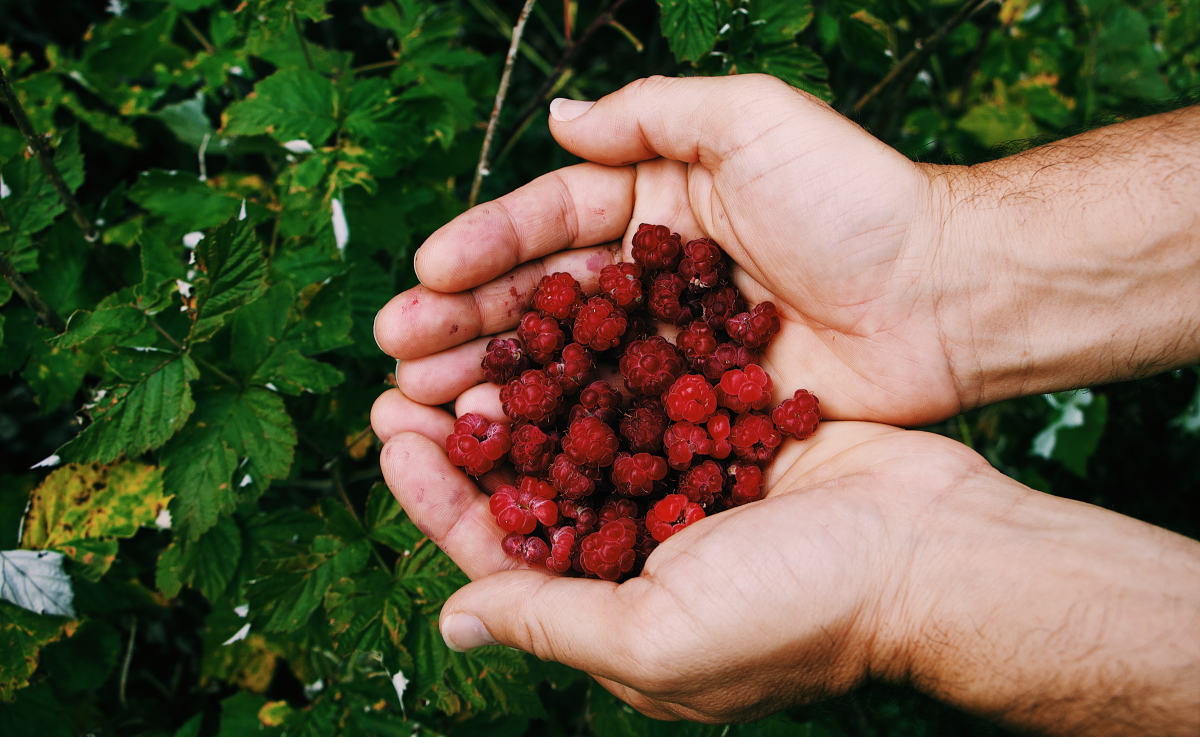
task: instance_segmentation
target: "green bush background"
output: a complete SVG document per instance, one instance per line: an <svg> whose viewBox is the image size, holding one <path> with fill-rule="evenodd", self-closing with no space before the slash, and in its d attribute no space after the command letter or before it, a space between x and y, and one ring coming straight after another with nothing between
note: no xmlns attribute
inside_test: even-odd
<svg viewBox="0 0 1200 737"><path fill-rule="evenodd" d="M873 684L843 698L736 727L657 723L638 716L574 671L496 646L461 656L445 650L435 626L439 605L465 578L406 519L382 484L368 413L394 367L370 338L375 311L414 282L410 254L430 232L463 211L519 4L510 0L246 0L1 0L0 60L36 130L47 136L59 168L100 237L90 243L61 204L5 109L0 112L0 253L70 326L59 336L0 281L0 549L52 549L66 554L76 617L37 615L0 600L0 732L6 735L551 735L895 735L989 733L993 728L903 688ZM481 197L486 201L574 160L549 139L544 108L551 95L593 99L646 75L770 73L822 97L913 159L969 164L1120 119L1196 102L1200 83L1200 0L985 3L958 25L959 3L942 1L629 0L588 33L607 4L540 2L529 21ZM994 405L929 428L972 445L1001 470L1039 489L1105 506L1196 538L1200 524L1191 499L1200 481L1200 394L1194 369L1135 382ZM340 244L332 226L334 207L344 210L350 239ZM67 466L28 470L53 453ZM944 37L915 51L915 42L946 28ZM564 37L564 7L573 14L571 41ZM897 67L878 95L863 97Z"/></svg>

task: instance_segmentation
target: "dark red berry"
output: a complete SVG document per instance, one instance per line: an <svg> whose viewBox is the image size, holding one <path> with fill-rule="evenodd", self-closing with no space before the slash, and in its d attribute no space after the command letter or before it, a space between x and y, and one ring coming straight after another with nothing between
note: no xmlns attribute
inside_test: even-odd
<svg viewBox="0 0 1200 737"><path fill-rule="evenodd" d="M574 520L574 525L581 535L589 534L597 529L600 523L597 512L586 504L591 500L585 499L580 500L562 499L558 501L559 512L562 517Z"/></svg>
<svg viewBox="0 0 1200 737"><path fill-rule="evenodd" d="M592 379L595 369L595 359L589 349L577 343L570 343L563 348L560 357L552 360L545 365L545 370L548 375L557 380L561 387L564 395L574 394L585 384Z"/></svg>
<svg viewBox="0 0 1200 737"><path fill-rule="evenodd" d="M720 409L708 420L705 426L709 436L712 440L712 446L708 455L713 458L720 459L726 459L732 452L732 446L730 440L732 432L732 423L728 410Z"/></svg>
<svg viewBox="0 0 1200 737"><path fill-rule="evenodd" d="M620 410L622 402L621 395L608 382L600 380L592 382L580 392L579 402L570 409L569 420L572 423L585 417L595 417L610 425L615 425L620 418Z"/></svg>
<svg viewBox="0 0 1200 737"><path fill-rule="evenodd" d="M693 367L702 366L705 360L717 350L718 343L715 332L706 322L697 320L692 322L679 332L675 341L676 345Z"/></svg>
<svg viewBox="0 0 1200 737"><path fill-rule="evenodd" d="M571 500L576 500L589 496L595 492L597 483L600 479L602 472L598 467L590 466L583 466L576 464L564 453L560 453L551 464L549 471L550 480L556 490L565 498Z"/></svg>
<svg viewBox="0 0 1200 737"><path fill-rule="evenodd" d="M737 506L761 499L763 479L761 467L753 464L739 461L733 463L728 467L727 472L731 480L731 490L730 501L733 506Z"/></svg>
<svg viewBox="0 0 1200 737"><path fill-rule="evenodd" d="M562 450L572 462L582 466L605 467L612 465L619 447L619 442L612 428L606 423L595 417L586 417L571 423L567 433L562 442Z"/></svg>
<svg viewBox="0 0 1200 737"><path fill-rule="evenodd" d="M489 501L489 508L501 528L507 531L528 535L534 531L539 522L544 525L552 525L558 520L558 510L554 502L538 493L541 489L539 483L553 493L553 488L544 482L522 484L520 488L509 485L500 485Z"/></svg>
<svg viewBox="0 0 1200 737"><path fill-rule="evenodd" d="M684 247L682 259L678 268L679 273L688 283L690 291L698 292L713 288L728 276L728 267L721 249L713 240L705 238L689 241Z"/></svg>
<svg viewBox="0 0 1200 737"><path fill-rule="evenodd" d="M544 565L551 552L546 542L539 537L527 536L517 533L512 533L504 538L501 546L505 553L512 557L520 559L531 565L537 566Z"/></svg>
<svg viewBox="0 0 1200 737"><path fill-rule="evenodd" d="M632 255L635 262L652 271L661 269L672 270L676 269L682 256L682 246L681 237L665 226L660 225L640 224L632 240Z"/></svg>
<svg viewBox="0 0 1200 737"><path fill-rule="evenodd" d="M560 383L548 376L545 371L532 369L524 372L504 386L500 392L500 397L505 414L514 421L524 420L543 427L553 424L562 395Z"/></svg>
<svg viewBox="0 0 1200 737"><path fill-rule="evenodd" d="M665 272L657 276L651 285L647 299L646 309L651 316L659 321L671 324L681 324L682 309L681 298L687 286L687 282L679 274L672 272Z"/></svg>
<svg viewBox="0 0 1200 737"><path fill-rule="evenodd" d="M646 407L632 409L621 421L620 426L621 435L627 440L630 450L636 453L657 453L661 451L663 436L670 422L665 413Z"/></svg>
<svg viewBox="0 0 1200 737"><path fill-rule="evenodd" d="M703 507L711 506L724 487L726 481L724 472L720 464L712 460L706 460L684 472L680 478L678 488L678 493L685 495L688 500L698 504Z"/></svg>
<svg viewBox="0 0 1200 737"><path fill-rule="evenodd" d="M522 341L533 360L540 364L545 364L551 361L556 353L566 345L566 335L555 318L549 317L542 317L536 313L530 312L525 314L518 326L518 337Z"/></svg>
<svg viewBox="0 0 1200 737"><path fill-rule="evenodd" d="M580 533L573 525L556 526L547 532L550 545L550 553L545 563L548 568L559 573L564 573L570 570L578 556L580 545Z"/></svg>
<svg viewBox="0 0 1200 737"><path fill-rule="evenodd" d="M506 383L529 367L529 358L519 338L501 339L497 338L488 342L482 363L483 373L485 380L501 386Z"/></svg>
<svg viewBox="0 0 1200 737"><path fill-rule="evenodd" d="M599 531L585 537L581 547L580 563L584 572L605 580L616 581L621 575L630 571L637 560L634 548L637 542L637 525L632 519L619 519L602 526Z"/></svg>
<svg viewBox="0 0 1200 737"><path fill-rule="evenodd" d="M745 413L738 416L733 425L730 441L739 459L761 464L769 462L774 456L782 440L782 436L768 416L757 413Z"/></svg>
<svg viewBox="0 0 1200 737"><path fill-rule="evenodd" d="M661 457L645 453L633 455L623 453L618 455L613 465L611 477L618 493L627 496L645 496L656 490L669 472L667 461Z"/></svg>
<svg viewBox="0 0 1200 737"><path fill-rule="evenodd" d="M560 322L568 323L574 319L575 314L584 301L584 295L578 282L569 273L557 272L542 277L534 294L532 302L535 310L543 317L551 317Z"/></svg>
<svg viewBox="0 0 1200 737"><path fill-rule="evenodd" d="M492 423L481 415L474 413L467 413L455 421L452 433L446 438L447 450L450 461L455 465L463 468L466 473L476 476L489 472L508 452L511 446L510 430L508 425L500 423Z"/></svg>
<svg viewBox="0 0 1200 737"><path fill-rule="evenodd" d="M717 411L717 396L711 385L700 375L688 374L677 379L667 391L664 398L667 414L672 420L696 423L703 423Z"/></svg>
<svg viewBox="0 0 1200 737"><path fill-rule="evenodd" d="M646 520L646 528L656 541L663 542L689 525L694 523L705 517L705 512L699 505L691 501L684 494L670 494L655 504L647 515Z"/></svg>
<svg viewBox="0 0 1200 737"><path fill-rule="evenodd" d="M592 297L578 312L573 329L574 341L597 351L605 351L618 345L628 326L628 320L624 311L607 300L600 297Z"/></svg>
<svg viewBox="0 0 1200 737"><path fill-rule="evenodd" d="M619 366L627 388L631 393L654 395L660 394L673 384L676 379L684 373L685 365L683 358L671 344L660 336L653 336L642 341L636 341L628 346L619 361Z"/></svg>
<svg viewBox="0 0 1200 737"><path fill-rule="evenodd" d="M521 424L512 433L512 444L509 456L518 473L529 476L542 475L549 466L557 452L559 437L556 432L547 432L533 424Z"/></svg>
<svg viewBox="0 0 1200 737"><path fill-rule="evenodd" d="M777 428L781 433L802 440L811 436L817 429L820 418L820 408L818 398L807 390L800 389L795 392L794 397L784 400L771 411L771 418Z"/></svg>
<svg viewBox="0 0 1200 737"><path fill-rule="evenodd" d="M712 451L712 440L703 427L685 421L675 423L666 430L663 440L663 446L667 456L669 465L674 469L682 471L690 467L697 456L706 456Z"/></svg>
<svg viewBox="0 0 1200 737"><path fill-rule="evenodd" d="M694 367L712 382L718 382L729 369L742 368L757 363L757 357L753 351L735 343L720 343L712 354L698 361Z"/></svg>
<svg viewBox="0 0 1200 737"><path fill-rule="evenodd" d="M757 365L751 365L743 369L731 369L724 374L716 388L718 403L736 413L746 412L752 410L761 410L769 404L773 387L773 383L769 375Z"/></svg>
<svg viewBox="0 0 1200 737"><path fill-rule="evenodd" d="M701 302L703 313L702 319L715 331L724 331L728 318L746 310L745 303L734 288L725 286L704 294L701 298Z"/></svg>
<svg viewBox="0 0 1200 737"><path fill-rule="evenodd" d="M776 307L772 302L763 302L753 307L749 312L740 313L730 318L726 323L726 330L733 340L753 350L766 346L780 330L780 321Z"/></svg>
<svg viewBox="0 0 1200 737"><path fill-rule="evenodd" d="M636 520L639 514L639 508L637 503L630 499L620 498L622 499L612 499L604 504L598 511L598 521L601 526L610 522L620 519L627 519Z"/></svg>
<svg viewBox="0 0 1200 737"><path fill-rule="evenodd" d="M602 268L599 277L601 295L607 298L617 306L625 310L639 309L645 300L641 279L643 272L642 267L635 263L622 262L615 264L611 264Z"/></svg>

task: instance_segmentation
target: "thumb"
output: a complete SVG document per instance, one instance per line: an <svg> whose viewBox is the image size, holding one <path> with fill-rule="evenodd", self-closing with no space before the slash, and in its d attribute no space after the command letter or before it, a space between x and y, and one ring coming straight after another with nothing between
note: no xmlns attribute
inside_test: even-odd
<svg viewBox="0 0 1200 737"><path fill-rule="evenodd" d="M626 683L636 679L638 671L634 628L627 625L633 620L629 592L630 586L595 580L553 577L538 571L523 570L496 573L469 584L454 594L442 608L439 628L448 647L458 652L497 643L527 651L544 660L553 660L594 675L616 678Z"/></svg>
<svg viewBox="0 0 1200 737"><path fill-rule="evenodd" d="M769 75L755 74L716 78L681 78L651 77L633 82L594 103L557 98L550 104L550 126L553 136L565 149L587 160L611 166L620 166L659 157L691 163L713 164L777 127L779 121L794 114L797 108L840 119L839 115L821 101Z"/></svg>

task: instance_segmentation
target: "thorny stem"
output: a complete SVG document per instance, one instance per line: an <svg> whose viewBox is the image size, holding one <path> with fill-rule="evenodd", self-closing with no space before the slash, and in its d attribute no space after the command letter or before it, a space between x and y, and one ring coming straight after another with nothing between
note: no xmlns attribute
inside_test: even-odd
<svg viewBox="0 0 1200 737"><path fill-rule="evenodd" d="M915 74L941 42L954 30L975 13L995 0L966 0L956 13L941 27L932 34L916 42L913 47L888 73L884 78L860 98L852 108L854 114L859 114L873 101L898 80L903 80Z"/></svg>
<svg viewBox="0 0 1200 737"><path fill-rule="evenodd" d="M186 15L180 15L184 24L192 34L203 46L207 53L212 54L215 52L215 48L205 37L202 33Z"/></svg>
<svg viewBox="0 0 1200 737"><path fill-rule="evenodd" d="M59 197L83 233L89 243L97 241L99 234L87 217L69 189L45 145L45 139L36 132L16 96L4 71L0 67L0 97L11 111L17 125Z"/></svg>
<svg viewBox="0 0 1200 737"><path fill-rule="evenodd" d="M9 260L4 255L0 255L0 273L12 288L38 316L41 320L58 334L64 333L66 327L66 323L23 278Z"/></svg>
<svg viewBox="0 0 1200 737"><path fill-rule="evenodd" d="M310 52L307 41L304 35L302 24L295 10L293 8L290 12L295 30L304 56L309 70L311 71L315 70L314 64Z"/></svg>
<svg viewBox="0 0 1200 737"><path fill-rule="evenodd" d="M119 702L122 708L127 708L126 691L127 680L132 658L138 623L137 616L133 614L128 644L123 663L121 674L119 681Z"/></svg>
<svg viewBox="0 0 1200 737"><path fill-rule="evenodd" d="M469 198L468 207L472 207L476 204L482 181L487 169L488 156L495 133L520 44L526 22L536 0L526 0L513 31L504 69L478 162Z"/></svg>
<svg viewBox="0 0 1200 737"><path fill-rule="evenodd" d="M359 526L365 531L365 527L362 522L349 499L341 480L339 468L335 465L331 471L331 476L335 487L342 501ZM386 572L391 569L384 560L372 542L368 539L368 546L373 556L380 565Z"/></svg>

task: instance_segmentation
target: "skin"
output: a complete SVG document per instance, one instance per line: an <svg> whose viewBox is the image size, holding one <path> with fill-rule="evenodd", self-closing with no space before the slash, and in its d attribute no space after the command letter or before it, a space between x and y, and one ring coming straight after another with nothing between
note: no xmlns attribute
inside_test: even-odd
<svg viewBox="0 0 1200 737"><path fill-rule="evenodd" d="M1005 478L970 450L945 438L889 427L925 424L998 399L1137 376L1200 362L1200 110L1192 109L1118 125L972 169L913 164L819 102L768 77L720 79L641 80L591 105L566 100L552 105L551 131L565 148L592 162L554 172L459 217L434 234L416 254L421 286L395 297L376 319L376 339L398 362L398 386L377 401L371 422L386 444L381 461L388 483L410 516L473 580L442 609L442 636L458 650L498 641L587 671L616 695L650 716L716 722L743 720L849 690L869 678L907 682L945 701L1017 728L1054 734L1195 734L1200 727L1200 544L1092 506L1043 495ZM750 302L775 301L784 319L781 334L760 359L775 381L775 403L802 387L818 391L827 423L807 442L787 442L766 472L767 500L704 519L655 550L640 577L623 584L553 577L506 558L484 494L443 453L453 419L439 404L504 421L496 387L482 383L479 361L488 337L512 331L541 275L568 270L593 294L601 267L629 257L630 237L640 222L669 223L686 238L712 236L734 260L733 280Z"/></svg>

